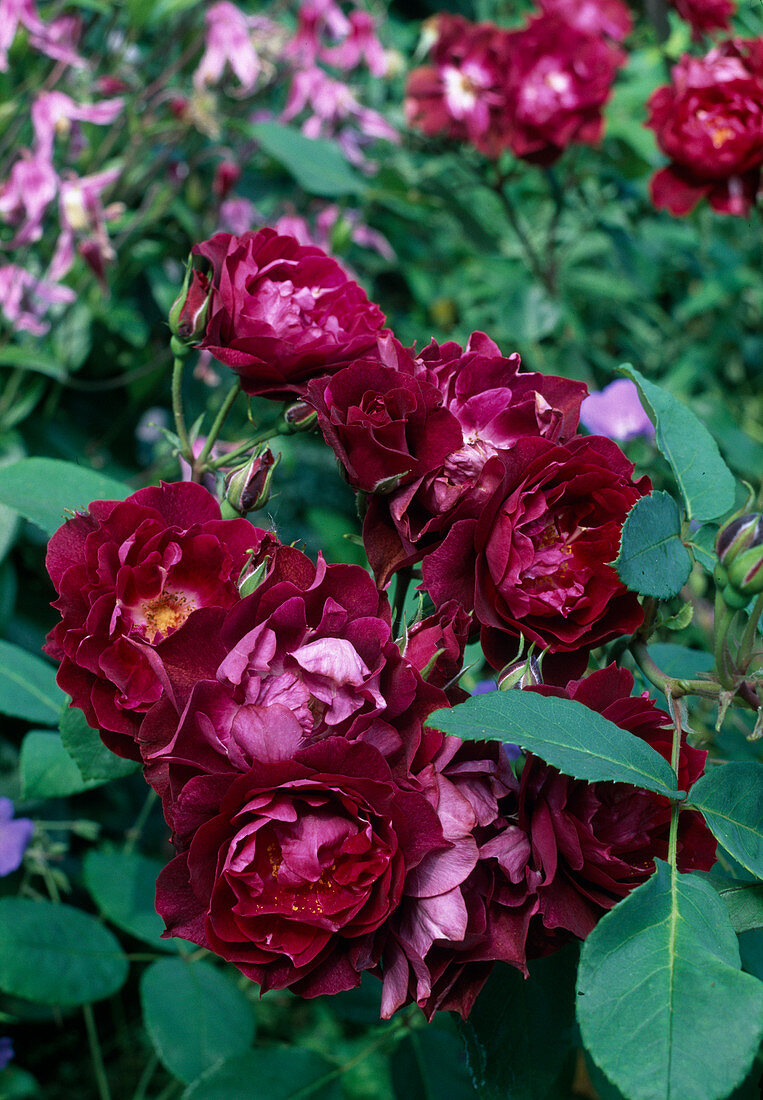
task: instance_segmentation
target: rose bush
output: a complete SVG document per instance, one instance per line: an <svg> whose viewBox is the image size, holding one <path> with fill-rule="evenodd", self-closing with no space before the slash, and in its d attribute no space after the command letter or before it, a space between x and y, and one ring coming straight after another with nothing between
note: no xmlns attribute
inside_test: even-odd
<svg viewBox="0 0 763 1100"><path fill-rule="evenodd" d="M244 520L222 521L218 501L200 485L183 482L142 489L122 501L94 501L86 512L66 521L49 542L46 566L59 597L54 604L62 619L49 633L44 650L60 663L56 680L85 715L90 726L100 729L104 742L117 754L139 760L135 739L143 714L160 698L162 687L147 655L159 643L173 634L197 608L230 607L238 600L237 580L251 551L265 550L273 538Z"/></svg>
<svg viewBox="0 0 763 1100"><path fill-rule="evenodd" d="M199 345L239 374L244 392L285 400L302 392L307 379L334 372L375 347L377 335L384 325L384 315L337 263L316 246L306 246L269 228L237 236L222 232L194 247L193 252L209 261L212 270L208 280L212 290L205 336ZM196 287L207 277L195 272L190 293L200 296Z"/></svg>

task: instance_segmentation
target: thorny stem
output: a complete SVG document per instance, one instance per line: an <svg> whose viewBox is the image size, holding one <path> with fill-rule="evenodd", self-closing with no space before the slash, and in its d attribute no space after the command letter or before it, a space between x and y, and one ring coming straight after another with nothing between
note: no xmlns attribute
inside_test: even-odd
<svg viewBox="0 0 763 1100"><path fill-rule="evenodd" d="M732 686L727 677L726 663L724 659L724 647L729 628L736 613L734 609L727 607L724 603L720 618L720 620L716 619L714 648L715 668L716 675L727 688Z"/></svg>
<svg viewBox="0 0 763 1100"><path fill-rule="evenodd" d="M194 464L194 471L200 474L204 472L204 468L222 427L241 389L241 380L237 378L222 404L206 438L206 442Z"/></svg>
<svg viewBox="0 0 763 1100"><path fill-rule="evenodd" d="M738 658L738 664L740 672L745 673L749 664L755 642L758 625L763 609L763 593L756 599L743 632L739 647Z"/></svg>
<svg viewBox="0 0 763 1100"><path fill-rule="evenodd" d="M174 356L172 379L172 406L176 430L180 443L182 455L193 468L194 461L192 449L185 422L182 392L182 376L185 363L185 358Z"/></svg>
<svg viewBox="0 0 763 1100"><path fill-rule="evenodd" d="M232 465L236 459L247 454L251 449L259 444L275 437L281 434L280 425L275 427L265 430L219 458L206 462L206 471L213 471L225 466Z"/></svg>
<svg viewBox="0 0 763 1100"><path fill-rule="evenodd" d="M675 774L677 785L678 781L682 728L680 706L669 690L666 698L673 723L673 734L671 760L671 766ZM668 863L674 871L677 865L677 850L678 824L680 809L680 803L674 800L671 804L671 815L668 848Z"/></svg>
<svg viewBox="0 0 763 1100"><path fill-rule="evenodd" d="M111 1095L107 1078L91 1004L84 1004L83 1011L91 1057L100 1100L111 1100Z"/></svg>

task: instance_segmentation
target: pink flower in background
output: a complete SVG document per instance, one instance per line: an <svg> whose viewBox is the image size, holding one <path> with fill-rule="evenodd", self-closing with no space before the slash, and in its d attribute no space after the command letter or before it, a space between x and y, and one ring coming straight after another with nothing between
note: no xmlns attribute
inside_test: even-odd
<svg viewBox="0 0 763 1100"><path fill-rule="evenodd" d="M63 16L46 24L38 15L34 0L0 0L0 71L8 71L8 54L19 28L23 27L29 34L29 41L33 48L56 60L82 68L86 63L75 51L76 42L79 35L80 23L76 17Z"/></svg>
<svg viewBox="0 0 763 1100"><path fill-rule="evenodd" d="M376 34L374 18L367 12L358 10L349 15L350 28L348 36L340 44L322 49L319 54L320 60L337 68L345 70L351 70L359 66L364 60L371 74L377 77L385 76L387 68L387 61L385 52Z"/></svg>
<svg viewBox="0 0 763 1100"><path fill-rule="evenodd" d="M32 838L35 826L32 820L24 818L13 819L14 807L11 799L3 797L0 801L0 877L10 874L20 866L25 852Z"/></svg>
<svg viewBox="0 0 763 1100"><path fill-rule="evenodd" d="M686 20L691 26L693 39L697 41L710 31L721 30L727 32L731 30L731 18L737 8L733 0L669 0L682 19Z"/></svg>
<svg viewBox="0 0 763 1100"><path fill-rule="evenodd" d="M70 303L75 300L76 294L71 288L59 285L54 281L39 278L17 265L11 264L0 266L0 309L6 319L15 329L28 332L36 336L44 335L51 326L44 318L50 305Z"/></svg>
<svg viewBox="0 0 763 1100"><path fill-rule="evenodd" d="M105 208L102 201L102 194L119 178L121 169L114 168L85 177L62 178L60 185L59 206L61 231L51 265L51 275L58 280L68 273L74 260L74 248L76 239L81 237L80 252L103 284L105 265L114 260L115 254L108 237L106 222L122 210L121 203Z"/></svg>
<svg viewBox="0 0 763 1100"><path fill-rule="evenodd" d="M42 235L42 223L46 210L57 194L58 186L57 174L48 158L38 153L33 154L28 150L23 150L21 157L14 165L6 182L0 189L0 215L7 223L20 227L8 247L13 248L39 240Z"/></svg>
<svg viewBox="0 0 763 1100"><path fill-rule="evenodd" d="M251 91L255 87L261 68L260 62L251 37L252 20L234 4L223 0L208 8L206 15L206 29L205 51L193 77L194 87L201 90L208 85L219 83L227 64L240 81L242 95Z"/></svg>
<svg viewBox="0 0 763 1100"><path fill-rule="evenodd" d="M312 229L306 219L294 214L285 214L273 225L278 233L293 236L301 245L316 245L331 254L332 248L333 230L340 220L347 224L350 239L361 247L371 249L389 261L394 260L396 255L388 241L381 233L362 222L360 212L355 210L345 209L341 210L336 204L329 204L315 217L315 225Z"/></svg>
<svg viewBox="0 0 763 1100"><path fill-rule="evenodd" d="M313 66L320 50L322 36L326 32L335 39L344 38L350 32L351 24L339 6L332 0L310 0L300 5L297 31L286 50L287 55L295 58L301 66Z"/></svg>
<svg viewBox="0 0 763 1100"><path fill-rule="evenodd" d="M100 125L108 125L114 122L123 109L124 99L120 97L105 100L92 104L78 104L67 95L57 91L50 91L37 96L31 108L32 122L35 134L35 152L50 161L53 151L56 134L69 134L73 129L72 123L88 122Z"/></svg>
<svg viewBox="0 0 763 1100"><path fill-rule="evenodd" d="M244 198L232 197L221 202L218 219L220 231L227 232L235 236L240 236L258 226L263 224L264 219L253 203Z"/></svg>
<svg viewBox="0 0 763 1100"><path fill-rule="evenodd" d="M627 7L619 0L540 0L540 7L546 14L559 16L579 30L589 34L603 34L616 41L622 41L632 30L632 17ZM722 4L728 0L721 0Z"/></svg>
<svg viewBox="0 0 763 1100"><path fill-rule="evenodd" d="M651 438L654 434L654 426L641 405L636 385L628 379L619 379L612 382L601 391L592 393L583 400L580 412L581 423L594 435L602 435L617 441L627 441L640 436Z"/></svg>

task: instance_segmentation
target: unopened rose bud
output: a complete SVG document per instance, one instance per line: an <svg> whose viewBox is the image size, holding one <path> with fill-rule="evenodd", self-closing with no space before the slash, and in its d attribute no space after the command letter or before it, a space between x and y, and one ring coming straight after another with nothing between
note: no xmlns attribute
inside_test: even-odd
<svg viewBox="0 0 763 1100"><path fill-rule="evenodd" d="M740 554L751 548L763 545L763 515L755 513L746 513L730 521L719 531L716 542L716 550L720 561L728 568L737 558Z"/></svg>
<svg viewBox="0 0 763 1100"><path fill-rule="evenodd" d="M526 657L518 659L505 667L498 675L498 690L503 691L518 688L522 689L536 686L543 683L539 661L530 653Z"/></svg>
<svg viewBox="0 0 763 1100"><path fill-rule="evenodd" d="M758 545L741 552L728 567L729 585L743 596L749 598L763 593L763 545Z"/></svg>
<svg viewBox="0 0 763 1100"><path fill-rule="evenodd" d="M211 288L207 276L195 270L189 265L180 293L170 309L169 316L169 327L173 337L183 345L192 345L198 343L205 335Z"/></svg>
<svg viewBox="0 0 763 1100"><path fill-rule="evenodd" d="M229 473L225 479L224 492L224 499L234 512L241 516L265 506L270 498L271 484L274 471L281 458L281 454L274 455L268 447L253 455L246 465Z"/></svg>
<svg viewBox="0 0 763 1100"><path fill-rule="evenodd" d="M298 401L286 408L283 414L284 431L288 434L311 430L317 421L317 412L313 407L302 401Z"/></svg>
<svg viewBox="0 0 763 1100"><path fill-rule="evenodd" d="M228 160L223 160L216 166L213 183L213 193L221 201L226 198L241 176L241 168L235 162Z"/></svg>

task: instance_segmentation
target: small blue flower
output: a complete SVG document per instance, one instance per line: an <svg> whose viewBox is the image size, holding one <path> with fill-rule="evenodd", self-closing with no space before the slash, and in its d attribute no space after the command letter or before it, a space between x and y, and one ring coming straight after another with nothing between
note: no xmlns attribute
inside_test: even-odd
<svg viewBox="0 0 763 1100"><path fill-rule="evenodd" d="M6 1067L12 1060L14 1056L14 1051L12 1041L9 1037L0 1037L0 1071L6 1068Z"/></svg>
<svg viewBox="0 0 763 1100"><path fill-rule="evenodd" d="M580 421L592 434L605 436L614 440L622 442L641 436L651 439L654 435L654 428L648 416L642 407L636 385L629 379L618 379L607 386L599 393L594 392L584 399L580 413Z"/></svg>
<svg viewBox="0 0 763 1100"><path fill-rule="evenodd" d="M34 830L34 824L32 820L23 818L13 820L13 802L7 798L0 798L0 877L10 874L20 866L25 852L31 840Z"/></svg>

